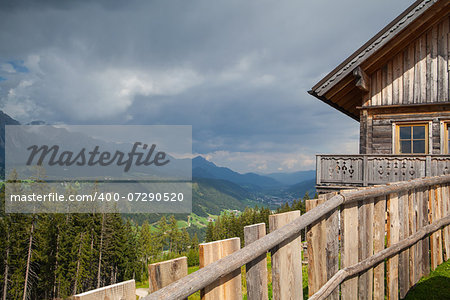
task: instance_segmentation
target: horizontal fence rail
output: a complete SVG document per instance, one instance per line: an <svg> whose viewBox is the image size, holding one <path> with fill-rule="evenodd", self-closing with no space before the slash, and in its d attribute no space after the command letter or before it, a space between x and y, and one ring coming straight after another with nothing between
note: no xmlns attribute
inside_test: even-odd
<svg viewBox="0 0 450 300"><path fill-rule="evenodd" d="M299 237L302 230L333 212L341 206L347 207L353 203L390 195L395 193L400 194L412 190L450 183L450 174L436 177L415 179L407 182L398 182L383 186L376 186L364 189L343 191L327 200L291 222L265 235L246 246L221 259L213 262L193 273L149 295L143 299L182 299L210 285L238 269L242 266L253 261L281 244ZM399 242L399 237L392 233L391 241L388 248L384 249L362 261L357 264L346 265L329 280L338 284L355 272L359 272L371 267L366 264L372 260L378 261L383 256L387 257L401 250L403 243L409 243L426 235L438 225L438 229L448 223L448 216L438 220L432 220L437 222L425 227ZM324 286L319 291L323 291Z"/></svg>

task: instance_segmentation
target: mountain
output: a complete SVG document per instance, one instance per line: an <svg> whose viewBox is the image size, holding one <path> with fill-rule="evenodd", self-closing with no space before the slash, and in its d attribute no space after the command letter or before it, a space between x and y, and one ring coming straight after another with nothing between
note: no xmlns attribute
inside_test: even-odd
<svg viewBox="0 0 450 300"><path fill-rule="evenodd" d="M293 185L288 188L286 191L292 195L299 197L303 197L307 191L307 194L308 192L310 198L313 198L316 191L315 186L316 182L315 178L313 179L309 179Z"/></svg>
<svg viewBox="0 0 450 300"><path fill-rule="evenodd" d="M217 179L195 178L193 180L192 187L192 212L200 216L207 216L208 214L219 215L222 211L227 209L243 211L249 202L254 198L253 194L240 186L229 181Z"/></svg>
<svg viewBox="0 0 450 300"><path fill-rule="evenodd" d="M204 217L210 214L217 214L226 209L232 209L243 210L246 206L263 205L275 206L302 197L307 192L312 196L315 192L315 171L302 171L291 173L275 173L264 175L253 173L242 174L225 167L220 167L199 156L192 159L193 197L193 212ZM99 143L99 141L94 141L80 134L72 132L70 134L63 128L49 128L52 134L48 134L53 141L63 141L71 146L73 142L80 143L81 140L85 144ZM21 124L0 110L0 169L4 170L5 140L5 125L17 125ZM24 140L39 142L41 139L39 135L33 135ZM34 125L45 124L45 121L34 121L27 124Z"/></svg>
<svg viewBox="0 0 450 300"><path fill-rule="evenodd" d="M213 163L207 160L200 156L196 156L192 161L192 174L193 178L205 178L226 180L239 185L242 187L252 190L258 190L266 188L271 188L281 186L282 184L276 180L272 178L254 173L241 174L230 169L225 167L218 167Z"/></svg>
<svg viewBox="0 0 450 300"><path fill-rule="evenodd" d="M272 178L281 183L285 185L292 185L297 184L303 181L310 180L315 178L316 174L315 170L310 170L306 171L299 171L291 173L274 173L266 174L265 176Z"/></svg>
<svg viewBox="0 0 450 300"><path fill-rule="evenodd" d="M36 121L32 121L26 124L27 125L48 125L45 121L39 120L34 120Z"/></svg>

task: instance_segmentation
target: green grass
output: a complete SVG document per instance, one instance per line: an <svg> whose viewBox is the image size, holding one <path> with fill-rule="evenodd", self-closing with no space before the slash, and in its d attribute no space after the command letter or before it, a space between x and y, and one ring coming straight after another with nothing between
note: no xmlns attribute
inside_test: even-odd
<svg viewBox="0 0 450 300"><path fill-rule="evenodd" d="M136 286L136 290L138 288L149 288L149 284L148 280L146 280L142 282L137 281L135 282Z"/></svg>
<svg viewBox="0 0 450 300"><path fill-rule="evenodd" d="M199 216L193 213L191 213L190 217L190 221L193 226L195 226L199 228L206 227L208 224L208 218L206 217ZM215 219L219 216L215 215L209 215L211 218Z"/></svg>
<svg viewBox="0 0 450 300"><path fill-rule="evenodd" d="M428 276L421 278L419 282L409 291L404 300L422 300L420 299L432 300L436 299L437 300L450 299L450 259L439 266L432 272Z"/></svg>

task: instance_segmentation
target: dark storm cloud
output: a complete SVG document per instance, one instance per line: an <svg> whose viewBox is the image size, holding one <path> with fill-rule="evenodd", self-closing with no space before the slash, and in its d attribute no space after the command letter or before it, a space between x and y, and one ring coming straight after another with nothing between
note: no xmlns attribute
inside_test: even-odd
<svg viewBox="0 0 450 300"><path fill-rule="evenodd" d="M408 6L411 1L324 1L155 1L0 1L0 79L0 108L22 121L27 122L33 119L76 124L193 124L194 151L206 155L215 161L242 170L257 169L261 171L313 168L313 154L319 152L357 152L358 123L308 95L306 91L315 83ZM28 72L19 72L12 62L22 62ZM281 158L273 159L275 153Z"/></svg>

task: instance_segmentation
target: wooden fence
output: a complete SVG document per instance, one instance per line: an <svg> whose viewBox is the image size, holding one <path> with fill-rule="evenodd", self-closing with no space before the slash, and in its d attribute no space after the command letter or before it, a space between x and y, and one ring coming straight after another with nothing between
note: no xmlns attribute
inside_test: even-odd
<svg viewBox="0 0 450 300"><path fill-rule="evenodd" d="M136 300L135 284L135 280L129 280L124 282L123 282L103 287L93 290L79 294L73 296L72 299L75 300Z"/></svg>
<svg viewBox="0 0 450 300"><path fill-rule="evenodd" d="M270 251L272 255L272 275L273 299L303 299L302 284L300 234L302 229L307 228L308 254L308 282L310 299L339 299L339 291L343 299L384 299L386 290L388 299L397 299L404 296L417 281L450 257L450 203L449 194L450 174L437 177L425 178L354 190L346 190L334 195L323 195L320 199L307 202L308 212L301 216L298 211L270 216L269 223L270 233L266 235L261 224L245 227L245 247L241 249L235 248L203 265L201 269L149 295L144 299L183 299L199 290L203 290L202 295L240 276L240 266L247 265L247 299L267 299L267 270L264 266L266 253ZM234 291L233 295L228 292L215 294L214 299L240 299L241 291ZM226 240L214 242L218 249L223 249L222 243L231 243ZM385 270L387 275L386 287L384 287ZM200 251L200 260L205 255Z"/></svg>

